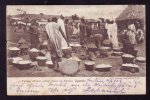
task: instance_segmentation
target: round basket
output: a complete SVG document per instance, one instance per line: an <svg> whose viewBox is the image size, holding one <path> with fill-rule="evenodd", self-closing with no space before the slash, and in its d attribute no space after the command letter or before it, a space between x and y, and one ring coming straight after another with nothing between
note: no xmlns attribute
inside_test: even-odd
<svg viewBox="0 0 150 100"><path fill-rule="evenodd" d="M132 64L122 64L121 68L119 69L123 71L128 71L132 73L139 72L139 70L138 65Z"/></svg>
<svg viewBox="0 0 150 100"><path fill-rule="evenodd" d="M110 69L112 66L104 64L100 64L96 66L95 65L95 70L100 71L110 71Z"/></svg>
<svg viewBox="0 0 150 100"><path fill-rule="evenodd" d="M94 69L95 62L89 61L84 63L85 67L85 69L89 71L93 71Z"/></svg>
<svg viewBox="0 0 150 100"><path fill-rule="evenodd" d="M29 60L20 60L19 62L18 60L18 65L16 67L19 69L24 70L22 69L27 69L31 68L31 63L33 63Z"/></svg>
<svg viewBox="0 0 150 100"><path fill-rule="evenodd" d="M115 47L117 48L113 48L111 49L115 52L121 52L122 51L122 47Z"/></svg>
<svg viewBox="0 0 150 100"><path fill-rule="evenodd" d="M76 52L81 50L82 46L79 44L70 44L70 45L72 49L72 50Z"/></svg>
<svg viewBox="0 0 150 100"><path fill-rule="evenodd" d="M12 61L13 67L17 67L18 69L19 66L18 61Z"/></svg>
<svg viewBox="0 0 150 100"><path fill-rule="evenodd" d="M98 49L102 52L106 52L112 50L110 49L112 48L108 47L103 46L105 47L101 47Z"/></svg>
<svg viewBox="0 0 150 100"><path fill-rule="evenodd" d="M36 57L40 56L39 55L39 50L35 49L31 49L29 52L30 59L32 60L36 60Z"/></svg>
<svg viewBox="0 0 150 100"><path fill-rule="evenodd" d="M130 55L129 56L123 55L122 54L122 59L123 63L134 63L134 56Z"/></svg>
<svg viewBox="0 0 150 100"><path fill-rule="evenodd" d="M47 64L48 68L53 68L54 66L52 61L46 61L46 66Z"/></svg>
<svg viewBox="0 0 150 100"><path fill-rule="evenodd" d="M113 52L113 55L116 56L120 56L124 53L122 52Z"/></svg>
<svg viewBox="0 0 150 100"><path fill-rule="evenodd" d="M9 53L10 57L15 57L19 56L20 52L20 49L16 47L10 47L9 49Z"/></svg>
<svg viewBox="0 0 150 100"><path fill-rule="evenodd" d="M147 62L146 61L146 58L142 57L136 57L136 62L143 63Z"/></svg>
<svg viewBox="0 0 150 100"><path fill-rule="evenodd" d="M71 56L72 52L72 48L70 47L66 47L68 48L63 48L62 51L64 55L64 57L70 58L69 57Z"/></svg>
<svg viewBox="0 0 150 100"><path fill-rule="evenodd" d="M36 57L38 65L41 66L45 66L46 64L46 62L47 58L42 56L37 56L39 57Z"/></svg>

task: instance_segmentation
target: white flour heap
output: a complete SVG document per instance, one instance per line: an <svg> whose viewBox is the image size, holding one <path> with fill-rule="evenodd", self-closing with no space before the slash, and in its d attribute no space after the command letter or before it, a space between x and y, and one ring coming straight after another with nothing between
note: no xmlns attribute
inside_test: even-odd
<svg viewBox="0 0 150 100"><path fill-rule="evenodd" d="M19 48L15 47L10 47L9 50L21 50Z"/></svg>
<svg viewBox="0 0 150 100"><path fill-rule="evenodd" d="M131 58L135 57L129 54L125 54L121 56Z"/></svg>
<svg viewBox="0 0 150 100"><path fill-rule="evenodd" d="M39 50L35 48L33 48L29 51L32 52L39 52Z"/></svg>

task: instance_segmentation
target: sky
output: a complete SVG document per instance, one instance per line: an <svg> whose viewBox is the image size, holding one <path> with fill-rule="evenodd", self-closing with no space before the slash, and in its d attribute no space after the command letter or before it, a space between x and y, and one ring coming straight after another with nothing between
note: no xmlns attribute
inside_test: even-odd
<svg viewBox="0 0 150 100"><path fill-rule="evenodd" d="M120 14L127 6L128 5L7 5L7 15L15 15L20 13L15 9L21 9L25 11L30 14L36 14L43 13L47 15L61 15L61 14L65 16L70 16L74 14L76 14L80 16L78 17L82 17L96 19L101 17L106 18L113 19L117 18Z"/></svg>

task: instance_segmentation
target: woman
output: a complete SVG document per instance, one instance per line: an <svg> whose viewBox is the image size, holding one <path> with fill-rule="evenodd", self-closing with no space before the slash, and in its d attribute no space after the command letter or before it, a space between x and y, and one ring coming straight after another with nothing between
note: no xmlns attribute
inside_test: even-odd
<svg viewBox="0 0 150 100"><path fill-rule="evenodd" d="M134 24L130 24L132 25L129 25L127 30L125 31L123 32L125 32L123 36L123 49L124 53L126 53L130 54L134 56L136 56L134 49L134 46L136 42L135 37L135 28Z"/></svg>
<svg viewBox="0 0 150 100"><path fill-rule="evenodd" d="M59 69L58 62L61 61L62 55L62 43L61 45L62 39L62 35L63 37L67 42L67 39L62 29L58 23L57 24L57 19L55 16L53 19L52 17L52 22L50 22L45 26L48 37L49 43L49 48L51 55L52 61L55 67L54 71L55 69L55 71L59 71Z"/></svg>
<svg viewBox="0 0 150 100"><path fill-rule="evenodd" d="M35 19L34 18L31 22L31 26L29 27L30 39L31 44L31 48L35 48L38 49L39 47L39 37L38 26Z"/></svg>
<svg viewBox="0 0 150 100"><path fill-rule="evenodd" d="M73 26L69 23L69 19L66 19L65 21L65 25L66 35L68 39L70 39L72 35L73 31L72 27L70 26Z"/></svg>
<svg viewBox="0 0 150 100"><path fill-rule="evenodd" d="M60 26L65 36L66 37L67 37L66 34L65 26L64 21L64 17L61 15L57 22ZM67 41L65 40L63 36L61 36L62 40L61 38L62 42L61 41L62 48L64 48L68 47Z"/></svg>

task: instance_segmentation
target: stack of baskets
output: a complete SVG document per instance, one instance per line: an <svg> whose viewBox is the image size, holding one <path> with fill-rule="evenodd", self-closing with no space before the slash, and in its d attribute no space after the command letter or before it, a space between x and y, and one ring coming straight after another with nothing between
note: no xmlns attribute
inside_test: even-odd
<svg viewBox="0 0 150 100"><path fill-rule="evenodd" d="M117 48L113 48L113 55L116 56L121 56L123 54L122 49L122 47L115 47Z"/></svg>
<svg viewBox="0 0 150 100"><path fill-rule="evenodd" d="M126 71L130 71L128 72L134 73L139 71L138 65L134 64L135 58L135 57L129 54L124 54L123 56L122 54L122 59L123 63L120 69Z"/></svg>

